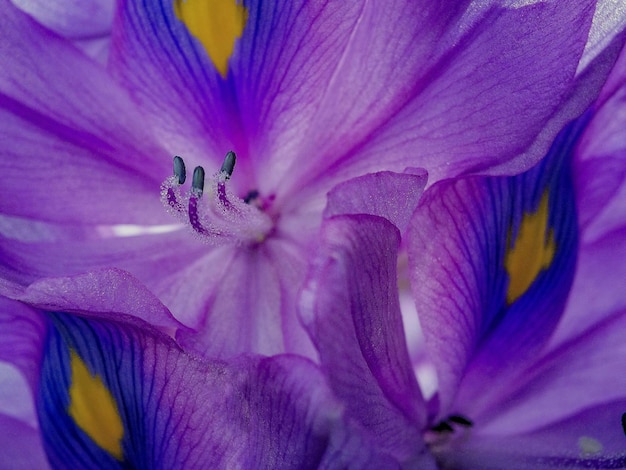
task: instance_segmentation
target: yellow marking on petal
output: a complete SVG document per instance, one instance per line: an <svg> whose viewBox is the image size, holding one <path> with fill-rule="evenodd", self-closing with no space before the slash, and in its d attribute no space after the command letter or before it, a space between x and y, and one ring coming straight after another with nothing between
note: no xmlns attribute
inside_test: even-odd
<svg viewBox="0 0 626 470"><path fill-rule="evenodd" d="M71 350L71 368L72 374L70 390L70 404L68 408L68 412L75 422L97 445L105 450L118 460L123 460L123 454L121 443L124 432L123 425L116 402L99 375L94 375L90 373L86 365L75 352Z"/></svg>
<svg viewBox="0 0 626 470"><path fill-rule="evenodd" d="M235 41L242 36L248 17L248 11L243 5L239 5L236 0L174 0L174 12L178 19L184 23L190 33L202 43L207 53L220 74L225 78L228 71L228 62L234 50Z"/></svg>
<svg viewBox="0 0 626 470"><path fill-rule="evenodd" d="M505 259L505 267L509 275L509 283L507 293L507 304L511 304L524 294L542 271L549 268L553 260L556 250L553 230L548 228L548 193L545 193L536 212L532 213L525 213L516 239L512 246L509 234L509 246Z"/></svg>

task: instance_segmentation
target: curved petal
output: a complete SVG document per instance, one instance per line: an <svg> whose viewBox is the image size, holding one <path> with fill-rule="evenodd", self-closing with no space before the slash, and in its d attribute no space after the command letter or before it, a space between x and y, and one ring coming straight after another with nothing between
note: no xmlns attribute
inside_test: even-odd
<svg viewBox="0 0 626 470"><path fill-rule="evenodd" d="M322 369L328 377L332 388L345 403L348 413L364 426L379 445L402 461L409 460L423 452L423 444L419 428L425 424L426 409L409 360L400 312L396 281L397 254L399 234L395 227L382 218L365 215L334 216L324 222L321 235L322 247L309 276L301 298L300 316L318 350Z"/></svg>
<svg viewBox="0 0 626 470"><path fill-rule="evenodd" d="M153 325L171 333L182 327L166 308L148 289L129 273L112 268L67 277L45 278L34 282L27 287L12 285L5 282L0 283L0 293L6 297L26 303L42 309L82 312L87 311L106 317L113 317L117 315L131 315L149 322Z"/></svg>
<svg viewBox="0 0 626 470"><path fill-rule="evenodd" d="M77 223L88 221L94 223L161 223L168 220L159 202L159 183L169 173L170 157L154 144L153 138L125 91L116 86L101 67L80 53L69 43L45 29L5 0L0 5L4 26L0 34L0 54L12 63L0 71L0 115L3 123L0 132L3 142L1 166L5 178L0 195L0 209L3 213L51 221Z"/></svg>
<svg viewBox="0 0 626 470"><path fill-rule="evenodd" d="M335 468L342 467L361 468L371 465L393 468L389 460L364 446L357 433L350 433L341 415L340 405L333 399L316 367L309 362L296 357L242 358L235 362L201 361L184 353L170 340L141 322L124 323L82 318L56 313L51 315L50 330L46 340L38 402L42 433L49 459L53 466L126 468L130 466L148 468L274 468Z"/></svg>
<svg viewBox="0 0 626 470"><path fill-rule="evenodd" d="M589 104L602 85L595 82L588 89L576 90L576 71L586 41L594 6L585 0L572 3L542 2L515 8L494 7L484 12L477 21L469 25L461 23L460 30L466 33L435 63L431 64L423 78L409 96L404 107L397 109L364 141L354 148L348 136L343 147L351 149L349 155L320 152L337 165L332 169L344 175L387 169L396 170L408 165L425 167L433 181L504 162L524 152L534 141L546 123L574 91L586 100L579 108L579 113ZM516 172L527 169L543 156L558 129L552 129L553 133L541 148L517 161ZM297 171L310 172L309 165L302 165ZM314 152L320 153L319 144L324 140L316 140ZM569 116L559 122L562 126Z"/></svg>
<svg viewBox="0 0 626 470"><path fill-rule="evenodd" d="M519 365L535 355L550 337L561 315L572 282L577 244L576 207L570 167L572 149L585 120L574 123L563 131L542 163L526 173L513 177L477 177L444 181L430 188L424 195L412 219L407 242L412 287L428 350L438 372L441 413L476 413L497 399L506 383L519 371ZM489 388L485 391L484 382L489 381Z"/></svg>
<svg viewBox="0 0 626 470"><path fill-rule="evenodd" d="M411 173L404 173L382 172L364 175L339 184L332 189L327 195L328 201L324 213L324 219L335 215L354 214L369 214L385 218L394 224L402 234L406 231L410 218L420 198L427 181L427 174L425 170L415 170Z"/></svg>

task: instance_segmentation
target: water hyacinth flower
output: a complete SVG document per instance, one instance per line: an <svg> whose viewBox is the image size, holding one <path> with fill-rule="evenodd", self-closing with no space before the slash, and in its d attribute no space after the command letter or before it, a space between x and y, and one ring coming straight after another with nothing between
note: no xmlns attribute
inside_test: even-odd
<svg viewBox="0 0 626 470"><path fill-rule="evenodd" d="M614 43L592 57L583 56L596 6L594 1L519 3L434 2L397 0L330 3L313 1L263 2L225 0L212 3L214 17L196 1L119 2L114 14L106 53L90 54L63 25L72 23L70 13L51 22L42 3L29 2L26 14L7 0L0 1L3 22L0 49L8 65L0 73L3 148L0 208L2 215L2 294L12 297L40 278L71 276L107 266L127 270L154 292L184 325L176 339L187 348L210 357L230 357L242 352L316 354L293 311L322 216L326 193L337 184L377 171L396 172L381 179L393 191L404 184L420 193L423 176L405 168L425 167L432 181L499 164L519 172L538 160L560 125L581 112L598 92L617 50ZM356 192L355 200L369 188L350 186ZM182 156L172 177L173 155ZM182 161L190 175L184 179Z"/></svg>
<svg viewBox="0 0 626 470"><path fill-rule="evenodd" d="M301 302L301 315L320 354L321 365L337 395L345 400L348 415L359 421L381 448L409 467L426 445L442 469L622 468L626 466L626 385L624 381L626 302L622 286L626 248L623 201L626 166L623 126L624 62L623 56L595 107L561 131L544 161L521 175L505 177L474 176L444 180L430 187L421 198L403 242L408 249L412 291L424 334L426 354L438 372L436 394L425 399L415 375L424 364L412 361L403 329L396 280L396 270L400 231L378 212L330 217L323 223L321 252L311 271Z"/></svg>
<svg viewBox="0 0 626 470"><path fill-rule="evenodd" d="M316 365L298 356L243 356L231 361L207 360L186 353L164 332L178 325L162 304L143 288L121 281L116 297L83 301L84 286L94 286L93 279L67 279L65 289L48 290L44 285L34 286L28 295L32 305L0 297L0 355L4 389L12 385L13 397L0 396L0 434L6 446L0 456L0 467L16 469L73 468L295 468L393 468L393 461L370 445L343 418L342 405L333 396ZM78 302L83 306L81 312L65 313L42 310L53 306L72 311ZM161 318L159 329L144 321L141 317ZM98 286L105 290L116 281L116 273L109 273L108 285Z"/></svg>

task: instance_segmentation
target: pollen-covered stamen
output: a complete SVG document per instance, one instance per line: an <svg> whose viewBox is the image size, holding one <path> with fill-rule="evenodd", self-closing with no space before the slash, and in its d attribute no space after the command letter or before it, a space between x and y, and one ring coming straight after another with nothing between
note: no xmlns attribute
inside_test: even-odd
<svg viewBox="0 0 626 470"><path fill-rule="evenodd" d="M186 169L185 164L183 160L180 156L175 156L173 160L174 176L176 176L180 185L184 184L186 180Z"/></svg>
<svg viewBox="0 0 626 470"><path fill-rule="evenodd" d="M204 170L201 166L194 169L190 191L183 195L180 188L185 179L185 167L182 158L174 157L174 175L166 180L162 186L162 201L176 215L183 218L202 239L213 244L236 243L252 243L262 241L273 228L273 220L256 205L251 205L235 195L228 188L227 182L233 174L236 158L234 152L228 152L219 172L210 179L206 179Z"/></svg>
<svg viewBox="0 0 626 470"><path fill-rule="evenodd" d="M167 205L178 212L184 212L184 208L181 204L181 197L180 186L186 181L186 168L183 159L176 155L173 160L173 176L169 178L162 186L162 198Z"/></svg>

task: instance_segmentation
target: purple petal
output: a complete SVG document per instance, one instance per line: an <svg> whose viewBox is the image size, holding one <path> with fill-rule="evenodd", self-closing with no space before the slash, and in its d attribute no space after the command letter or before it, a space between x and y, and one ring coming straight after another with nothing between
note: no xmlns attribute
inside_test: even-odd
<svg viewBox="0 0 626 470"><path fill-rule="evenodd" d="M403 234L427 182L427 174L424 170L414 173L403 173L382 172L366 175L349 180L334 187L328 194L328 201L324 213L324 219L335 215L352 214L367 214L379 216L391 221Z"/></svg>
<svg viewBox="0 0 626 470"><path fill-rule="evenodd" d="M626 308L626 293L623 288L623 281L626 277L626 265L623 261L626 257L626 227L608 234L592 243L584 244L580 248L574 281L563 318L551 342L557 344L569 338L575 337L615 313Z"/></svg>
<svg viewBox="0 0 626 470"><path fill-rule="evenodd" d="M12 0L13 4L36 19L48 28L67 38L90 38L107 35L110 31L114 7L114 2L110 0L100 0L88 2L77 0L68 1L42 0Z"/></svg>
<svg viewBox="0 0 626 470"><path fill-rule="evenodd" d="M582 97L577 107L579 113L587 106L599 89L597 80L588 89L576 90L575 72L586 40L593 10L587 1L578 1L573 3L539 3L511 9L493 8L484 12L476 23L471 25L455 47L450 49L437 64L432 66L410 101L390 118L363 146L352 154L355 160L343 159L343 165L353 164L358 168L379 169L382 162L379 155L384 155L384 166L391 168L398 164L420 166L428 169L432 181L504 162L524 152L533 142L546 123L574 91ZM542 157L558 129L575 114L562 117L542 147L534 149L533 153L515 161L513 169L517 172L528 168Z"/></svg>
<svg viewBox="0 0 626 470"><path fill-rule="evenodd" d="M0 444L2 448L0 455L0 468L16 470L39 470L50 469L42 444L40 434L38 430L12 417L0 414Z"/></svg>
<svg viewBox="0 0 626 470"><path fill-rule="evenodd" d="M103 269L103 270L62 278L45 278L35 282L24 288L20 286L11 286L6 283L0 284L0 293L10 298L24 302L42 309L81 312L87 311L105 316L114 316L118 314L131 315L142 319L166 331L172 332L183 326L174 319L164 305L144 286L129 273L115 269Z"/></svg>
<svg viewBox="0 0 626 470"><path fill-rule="evenodd" d="M301 317L319 352L322 369L326 374L335 393L345 401L348 413L365 427L380 446L401 460L411 459L420 454L423 445L419 429L425 422L425 406L410 363L403 330L396 283L396 270L399 233L392 224L381 218L364 215L335 216L324 222L322 230L322 248L311 272L301 299Z"/></svg>
<svg viewBox="0 0 626 470"><path fill-rule="evenodd" d="M617 401L626 401L626 376L621 372L626 361L626 344L622 338L626 327L626 309L587 329L582 333L548 352L518 379L515 393L499 406L493 406L482 419L485 432L500 434L505 433L523 433L532 431L578 414L597 406ZM606 420L605 426L609 432L611 420ZM624 410L613 419L618 423Z"/></svg>
<svg viewBox="0 0 626 470"><path fill-rule="evenodd" d="M499 470L503 468L514 470L529 470L559 468L576 469L609 469L624 468L626 464L626 453L624 449L624 430L621 420L622 415L626 409L626 400L623 399L584 410L580 413L530 433L522 433L515 435L489 434L468 434L461 445L442 450L439 461L444 468Z"/></svg>
<svg viewBox="0 0 626 470"><path fill-rule="evenodd" d="M560 317L571 284L575 264L577 239L575 202L570 172L571 151L583 121L571 126L563 132L544 161L528 172L515 177L476 177L440 182L425 193L411 222L407 244L412 285L427 347L438 373L441 413L477 413L496 399L521 364L536 355L550 337ZM487 391L484 386L487 381L490 385Z"/></svg>
<svg viewBox="0 0 626 470"><path fill-rule="evenodd" d="M44 220L77 223L88 221L95 223L162 223L168 219L161 206L158 195L160 179L169 173L170 157L158 148L126 93L114 84L102 68L76 50L71 44L46 30L29 17L4 0L0 4L4 25L0 34L0 54L12 63L0 71L0 109L4 157L2 167L5 178L0 199L0 209L3 213Z"/></svg>
<svg viewBox="0 0 626 470"><path fill-rule="evenodd" d="M63 314L51 314L50 330L47 338L38 403L43 438L51 464L79 467L128 466L154 468L221 468L233 466L241 468L340 468L344 466L392 468L390 460L369 449L356 432L351 432L341 416L341 408L326 387L322 376L314 365L297 357L242 358L232 363L199 360L184 353L172 341L138 321L126 324L92 319L88 320ZM79 394L95 389L109 397L97 403L86 397L86 408L97 413L94 407L108 416L111 434L102 434L101 427L93 426L85 412L80 410L74 400Z"/></svg>
<svg viewBox="0 0 626 470"><path fill-rule="evenodd" d="M5 298L0 296L0 360L12 364L23 374L30 386L34 388L38 382L38 365L42 352L41 339L45 333L45 324L43 320L34 309L21 303Z"/></svg>
<svg viewBox="0 0 626 470"><path fill-rule="evenodd" d="M305 332L295 316L295 297L304 279L305 255L298 247L288 248L286 244L269 240L260 246L216 249L173 279L166 297L175 292L177 307L187 298L187 310L198 313L192 325L194 331L181 331L178 338L184 346L206 356L221 357L231 357L241 353L252 351L269 355L286 351L308 355L314 355L314 350ZM199 291L199 280L203 288Z"/></svg>

